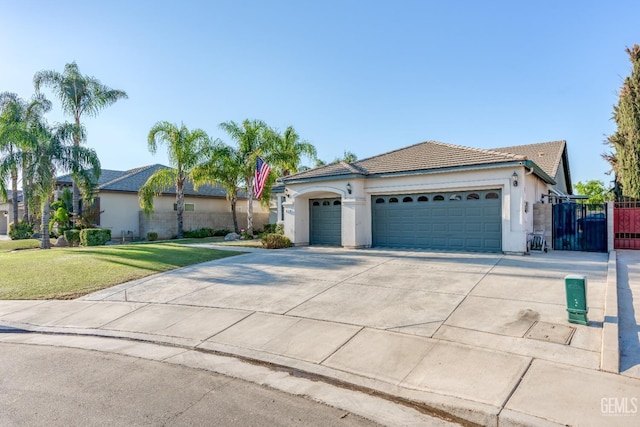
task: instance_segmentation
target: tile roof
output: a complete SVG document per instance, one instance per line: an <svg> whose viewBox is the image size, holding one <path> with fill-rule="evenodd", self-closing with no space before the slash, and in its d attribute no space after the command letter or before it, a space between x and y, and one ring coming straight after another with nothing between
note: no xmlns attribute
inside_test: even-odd
<svg viewBox="0 0 640 427"><path fill-rule="evenodd" d="M341 162L306 171L283 178L284 182L293 180L357 174L370 175L431 170L467 166L503 163L511 161L526 160L525 156L518 154L460 146L433 141L427 141L351 163Z"/></svg>
<svg viewBox="0 0 640 427"><path fill-rule="evenodd" d="M492 150L506 152L524 156L529 160L533 161L537 165L546 173L554 179L557 175L559 166L566 147L566 141L561 140L517 146L496 148Z"/></svg>
<svg viewBox="0 0 640 427"><path fill-rule="evenodd" d="M131 169L127 171L102 170L98 185L98 191L132 192L137 193L151 175L160 169L169 169L169 167L159 164L154 164ZM199 186L197 191L195 191L193 184L187 180L184 190L185 195L192 196L226 197L226 192L221 186L203 185ZM57 178L59 183L71 183L71 177L68 175ZM175 194L175 188L171 187L162 194L171 195ZM244 193L240 192L238 197L242 198L245 197Z"/></svg>
<svg viewBox="0 0 640 427"><path fill-rule="evenodd" d="M7 203L12 203L12 200L13 194L12 190L7 190ZM18 190L17 193L18 202L22 202L23 198L23 195L21 190ZM2 203L2 198L0 195L0 203Z"/></svg>

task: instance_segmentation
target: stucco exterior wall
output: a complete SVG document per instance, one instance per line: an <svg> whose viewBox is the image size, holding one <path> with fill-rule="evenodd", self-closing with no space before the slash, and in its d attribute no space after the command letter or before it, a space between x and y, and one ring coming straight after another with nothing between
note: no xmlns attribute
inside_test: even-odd
<svg viewBox="0 0 640 427"><path fill-rule="evenodd" d="M126 236L139 236L139 226L138 213L140 210L137 194L129 193L115 193L101 192L98 196L100 199L100 227L111 229L112 237L115 240L122 239L123 232Z"/></svg>
<svg viewBox="0 0 640 427"><path fill-rule="evenodd" d="M99 195L101 212L100 227L112 229L113 240L121 240L124 233L125 238L145 238L148 231L154 231L159 233L159 238L170 238L177 235L177 216L172 207L176 201L174 196L163 196L154 198L154 212L149 218L140 210L137 193L111 192L101 192ZM194 212L184 212L183 219L184 230L198 229L206 227L217 229L224 228L233 229L233 222L231 212L230 202L224 198L185 197L185 202L194 204ZM259 202L254 201L253 208L254 228L262 228L265 223L269 223L269 209L261 206ZM245 228L247 221L247 203L244 199L237 203L237 220L240 228Z"/></svg>
<svg viewBox="0 0 640 427"><path fill-rule="evenodd" d="M297 245L309 245L309 198L340 197L342 201L342 246L349 248L370 247L372 243L372 218L371 199L373 195L479 189L500 189L502 194L502 251L522 253L526 251L526 233L533 228L533 211L532 206L542 193L546 193L546 185L538 183L539 179L533 175L525 175L527 171L523 166L512 167L492 168L420 175L392 176L381 178L354 178L293 184L287 184L288 196L285 203L285 234ZM512 183L512 173L517 171L519 178L519 185L515 188ZM350 195L347 190L347 182L351 185L352 191ZM530 203L526 207L524 201Z"/></svg>
<svg viewBox="0 0 640 427"><path fill-rule="evenodd" d="M0 234L7 235L9 230L9 224L13 222L14 218L13 217L13 212L12 203L6 202L0 204ZM19 220L23 216L24 212L22 208L19 208L18 213Z"/></svg>

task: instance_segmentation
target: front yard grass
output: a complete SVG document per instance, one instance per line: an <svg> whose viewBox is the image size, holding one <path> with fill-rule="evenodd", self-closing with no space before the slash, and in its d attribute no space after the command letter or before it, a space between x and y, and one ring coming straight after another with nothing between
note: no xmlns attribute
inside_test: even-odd
<svg viewBox="0 0 640 427"><path fill-rule="evenodd" d="M240 254L236 252L185 246L171 242L159 243L70 248L57 248L49 250L23 250L12 252L0 252L0 299L72 299L102 289L157 273L189 265Z"/></svg>
<svg viewBox="0 0 640 427"><path fill-rule="evenodd" d="M7 252L15 250L27 249L40 248L40 240L36 239L24 239L22 240L0 240L0 252Z"/></svg>

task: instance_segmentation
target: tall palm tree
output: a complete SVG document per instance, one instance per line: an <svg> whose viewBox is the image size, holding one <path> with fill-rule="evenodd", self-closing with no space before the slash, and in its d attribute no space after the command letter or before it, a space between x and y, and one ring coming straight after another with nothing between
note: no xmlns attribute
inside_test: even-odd
<svg viewBox="0 0 640 427"><path fill-rule="evenodd" d="M311 160L315 161L317 157L317 153L315 148L311 143L302 140L293 127L289 126L282 134L275 133L275 145L268 159L272 162L277 169L278 175L286 176L298 172L301 165L302 158L306 156Z"/></svg>
<svg viewBox="0 0 640 427"><path fill-rule="evenodd" d="M81 117L86 116L95 117L103 109L113 104L119 100L128 98L126 92L108 87L94 77L81 74L76 62L65 64L64 72L60 73L53 70L45 70L37 72L34 77L34 85L37 92L43 86L50 87L58 99L61 101L63 112L72 116L76 127L76 133L73 137L73 143L77 148L83 139L80 132L81 124ZM74 218L80 214L79 206L80 193L76 177L73 177L73 202Z"/></svg>
<svg viewBox="0 0 640 427"><path fill-rule="evenodd" d="M193 177L195 184L217 184L221 186L225 189L227 199L230 201L234 228L235 233L241 232L238 226L236 207L237 205L238 194L243 178L243 161L238 150L217 140L214 145L210 158L203 163L199 165L194 169Z"/></svg>
<svg viewBox="0 0 640 427"><path fill-rule="evenodd" d="M30 198L29 181L26 177L27 160L26 151L33 137L29 130L31 124L41 119L43 114L50 110L51 104L43 95L34 95L30 101L24 100L14 93L6 92L0 94L0 150L3 154L0 158L0 191L2 198L6 199L5 181L9 176L11 181L13 218L16 225L18 221L18 172L22 169L24 215L25 219L29 219L29 202Z"/></svg>
<svg viewBox="0 0 640 427"><path fill-rule="evenodd" d="M202 129L196 129L191 131L182 124L179 128L175 125L166 121L155 123L148 135L148 149L154 155L159 144L166 144L169 158L172 168L159 170L154 173L139 190L139 204L146 214L150 214L153 210L153 198L169 188L175 187L176 195L178 230L178 238L183 238L184 185L187 180L193 181L193 172L197 165L202 163L211 156L213 146L209 137Z"/></svg>
<svg viewBox="0 0 640 427"><path fill-rule="evenodd" d="M247 233L253 232L253 179L256 169L256 161L258 156L263 156L268 157L272 152L275 145L275 133L263 121L246 119L240 124L233 121L224 122L219 125L237 145L238 156L241 169L241 174L247 193L248 206L247 213Z"/></svg>
<svg viewBox="0 0 640 427"><path fill-rule="evenodd" d="M100 172L100 164L95 150L75 145L74 138L79 135L83 135L83 131L74 124L66 123L50 128L44 120L32 125L31 131L36 137L29 151L33 161L29 163L30 167L27 172L33 184L33 193L39 197L41 212L41 249L50 249L49 229L50 205L56 181L57 174L61 172L71 172L79 182L95 182Z"/></svg>

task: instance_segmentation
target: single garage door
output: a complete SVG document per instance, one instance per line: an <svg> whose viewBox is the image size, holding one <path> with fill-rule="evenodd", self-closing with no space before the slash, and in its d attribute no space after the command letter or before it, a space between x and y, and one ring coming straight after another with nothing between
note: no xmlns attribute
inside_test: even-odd
<svg viewBox="0 0 640 427"><path fill-rule="evenodd" d="M471 251L501 251L501 190L496 190L479 191L384 195L372 196L372 236L373 246L462 250Z"/></svg>
<svg viewBox="0 0 640 427"><path fill-rule="evenodd" d="M329 199L310 199L310 244L323 245L341 245L341 216L342 211L341 200L338 198L333 198Z"/></svg>

